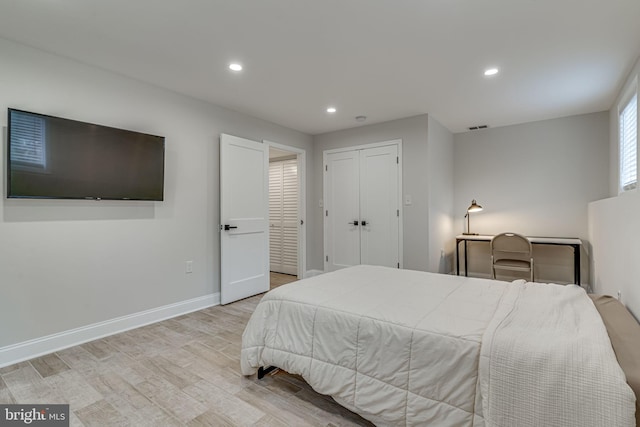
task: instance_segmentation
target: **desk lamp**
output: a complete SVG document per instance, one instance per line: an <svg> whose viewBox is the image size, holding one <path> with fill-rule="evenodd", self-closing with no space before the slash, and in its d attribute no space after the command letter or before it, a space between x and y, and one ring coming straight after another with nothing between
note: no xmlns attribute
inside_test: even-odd
<svg viewBox="0 0 640 427"><path fill-rule="evenodd" d="M473 212L478 212L483 210L482 206L478 205L475 199L473 199L470 206L469 206L465 215L465 217L467 220L467 231L462 234L467 235L478 235L478 233L471 233L470 230L469 223L470 213Z"/></svg>

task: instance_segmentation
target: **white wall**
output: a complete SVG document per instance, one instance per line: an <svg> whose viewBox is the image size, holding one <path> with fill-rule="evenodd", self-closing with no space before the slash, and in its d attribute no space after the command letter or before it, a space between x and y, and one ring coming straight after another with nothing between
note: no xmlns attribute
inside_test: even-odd
<svg viewBox="0 0 640 427"><path fill-rule="evenodd" d="M428 150L427 154L429 177L428 209L429 213L429 233L428 237L429 249L428 271L443 273L449 273L453 271L454 252L455 246L453 222L454 214L453 208L454 200L454 138L452 133L431 116L429 116L428 127Z"/></svg>
<svg viewBox="0 0 640 427"><path fill-rule="evenodd" d="M0 348L135 313L196 298L211 296L219 292L219 167L219 134L227 133L259 141L265 139L307 150L307 169L314 163L310 136L130 79L0 39L0 111L10 107L166 136L165 198L163 202L41 200L0 199ZM0 114L4 146L1 157L6 153L6 115ZM193 260L193 274L185 274L186 260ZM6 177L1 173L0 184L4 189Z"/></svg>
<svg viewBox="0 0 640 427"><path fill-rule="evenodd" d="M451 170L453 170L452 157L447 154L453 148L446 145L452 142L452 134L434 120L425 115L418 116L344 130L315 136L313 141L315 162L313 176L316 195L322 195L322 153L326 150L367 144L398 139L402 140L403 164L403 195L412 195L412 205L403 207L403 266L407 269L430 271L439 271L440 248L445 248L454 236L449 232L432 233L435 229L448 227L445 221L440 218L443 212L451 211L451 206L431 210L430 197L430 189L432 184L440 188L434 197L435 202L448 203L442 192L452 192ZM323 233L322 210L319 206L319 197L313 204L314 218L313 237L309 239L316 242L313 253L314 268L323 269ZM433 131L434 145L431 149L428 129L430 125L436 129ZM437 225L431 227L430 221L433 214L437 218ZM431 246L439 249L435 255L429 253Z"/></svg>
<svg viewBox="0 0 640 427"><path fill-rule="evenodd" d="M640 58L633 68L610 110L610 137L611 169L609 186L611 198L600 200L589 204L589 238L593 244L592 271L594 292L616 296L619 290L622 295L622 301L636 317L640 320L640 246L637 239L640 234L640 222L638 218L640 210L640 194L637 189L617 196L618 180L618 104L631 86L640 80Z"/></svg>
<svg viewBox="0 0 640 427"><path fill-rule="evenodd" d="M607 112L588 114L463 133L455 135L455 193L456 230L458 234L464 231L464 215L473 198L484 207L484 211L471 214L471 231L486 235L510 231L532 236L577 237L583 239L582 283L589 283L588 259L590 250L587 222L587 203L606 196L608 191L609 150L608 145L609 121ZM536 246L534 248L536 263L536 281L568 283L573 281L572 249L567 247ZM479 276L490 275L488 243L475 243L470 252L470 271Z"/></svg>

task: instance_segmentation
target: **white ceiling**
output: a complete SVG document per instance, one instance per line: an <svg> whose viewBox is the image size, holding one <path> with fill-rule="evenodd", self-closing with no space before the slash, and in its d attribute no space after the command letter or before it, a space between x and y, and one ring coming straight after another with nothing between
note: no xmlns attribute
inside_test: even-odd
<svg viewBox="0 0 640 427"><path fill-rule="evenodd" d="M609 109L622 82L640 54L640 0L4 0L0 2L0 36L113 71L310 134L314 134L427 113L454 132L464 131L470 126L486 124L493 127ZM243 63L244 71L232 74L227 67L232 60ZM500 67L500 74L489 79L482 74L488 66ZM324 110L331 105L339 111L331 115ZM364 123L354 121L357 115L368 116Z"/></svg>

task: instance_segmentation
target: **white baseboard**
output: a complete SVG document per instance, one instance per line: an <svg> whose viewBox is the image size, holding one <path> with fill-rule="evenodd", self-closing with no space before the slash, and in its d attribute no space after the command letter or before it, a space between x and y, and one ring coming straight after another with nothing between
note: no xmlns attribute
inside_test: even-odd
<svg viewBox="0 0 640 427"><path fill-rule="evenodd" d="M320 270L307 270L304 276L306 278L307 278L319 275L324 273L324 271Z"/></svg>
<svg viewBox="0 0 640 427"><path fill-rule="evenodd" d="M174 317L220 304L220 293L216 293L124 316L66 331L19 343L0 348L0 368L91 341Z"/></svg>

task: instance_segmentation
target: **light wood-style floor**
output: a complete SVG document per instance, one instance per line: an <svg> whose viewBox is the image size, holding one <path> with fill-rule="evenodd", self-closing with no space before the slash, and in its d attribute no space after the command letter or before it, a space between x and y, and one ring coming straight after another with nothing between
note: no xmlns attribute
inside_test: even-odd
<svg viewBox="0 0 640 427"><path fill-rule="evenodd" d="M297 280L297 277L293 275L278 273L274 272L270 272L270 288L273 289L279 286L293 282Z"/></svg>
<svg viewBox="0 0 640 427"><path fill-rule="evenodd" d="M300 378L280 371L261 380L240 375L239 363L242 331L262 296L258 295L229 305L213 307L115 335L0 369L0 403L50 404L70 403L70 426L348 426L368 426L372 424L338 405L331 398L317 394ZM295 280L294 276L272 274L272 287Z"/></svg>

